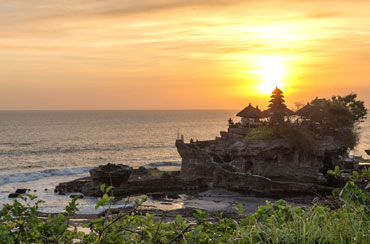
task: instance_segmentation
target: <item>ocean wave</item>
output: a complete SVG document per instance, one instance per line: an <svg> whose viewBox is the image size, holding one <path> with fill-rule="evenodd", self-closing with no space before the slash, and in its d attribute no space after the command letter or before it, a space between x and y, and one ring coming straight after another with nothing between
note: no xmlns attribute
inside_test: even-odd
<svg viewBox="0 0 370 244"><path fill-rule="evenodd" d="M0 142L0 146L9 146L18 147L22 147L34 145L34 143L30 142L19 143L7 142Z"/></svg>
<svg viewBox="0 0 370 244"><path fill-rule="evenodd" d="M178 161L172 161L168 162L155 162L147 164L144 166L151 167L156 167L171 166L181 166L182 162Z"/></svg>
<svg viewBox="0 0 370 244"><path fill-rule="evenodd" d="M6 150L0 150L0 156L11 156L34 155L39 155L48 154L46 155L55 154L68 154L88 152L118 152L124 150L132 150L149 149L170 148L173 146L163 145L140 145L135 146L135 145L131 146L123 145L103 145L93 146L88 145L77 147L76 146L70 147L53 147L28 149L22 148L14 148Z"/></svg>
<svg viewBox="0 0 370 244"><path fill-rule="evenodd" d="M1 167L0 168L0 172L3 171L8 171L13 170L13 171L17 169L30 169L39 168L43 168L43 166L39 165L19 165L21 166L15 165L11 165L13 166Z"/></svg>
<svg viewBox="0 0 370 244"><path fill-rule="evenodd" d="M26 150L0 150L0 155L11 155L15 156L26 155L33 155L52 154L68 154L93 151L95 152L114 151L119 151L122 149L118 148L49 148L47 149Z"/></svg>
<svg viewBox="0 0 370 244"><path fill-rule="evenodd" d="M0 175L0 185L11 183L34 181L49 177L58 176L62 176L80 174L88 171L93 168L91 167L83 167L79 168L75 168L55 169L49 169L41 171L15 173L6 175Z"/></svg>
<svg viewBox="0 0 370 244"><path fill-rule="evenodd" d="M9 142L0 142L0 146L3 145L15 145L13 143Z"/></svg>

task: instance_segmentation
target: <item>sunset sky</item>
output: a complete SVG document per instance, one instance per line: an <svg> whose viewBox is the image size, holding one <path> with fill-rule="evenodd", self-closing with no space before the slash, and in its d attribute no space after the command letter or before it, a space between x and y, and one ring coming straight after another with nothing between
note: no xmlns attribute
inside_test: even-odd
<svg viewBox="0 0 370 244"><path fill-rule="evenodd" d="M354 91L370 108L370 1L330 0L305 1L301 0L274 1L252 0L247 1L219 0L149 0L145 1L119 0L1 0L0 5L0 110L29 109L239 109L251 103L266 109L270 89L278 84L284 92L288 106L294 108L294 102L306 102L316 97L329 97L334 94L346 94Z"/></svg>

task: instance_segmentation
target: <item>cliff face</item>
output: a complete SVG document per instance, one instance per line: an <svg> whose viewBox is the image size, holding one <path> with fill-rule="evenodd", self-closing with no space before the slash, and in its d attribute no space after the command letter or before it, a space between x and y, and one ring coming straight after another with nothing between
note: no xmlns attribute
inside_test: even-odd
<svg viewBox="0 0 370 244"><path fill-rule="evenodd" d="M247 140L239 138L223 139L219 138L213 141L205 141L201 142L185 143L181 140L176 141L176 147L182 159L181 177L192 179L197 178L206 179L211 186L224 187L231 190L246 192L251 192L256 194L267 195L295 194L300 193L317 193L331 190L329 178L326 175L326 171L339 164L339 156L346 152L346 148L332 138L328 137L316 140L312 152L308 154L299 149L294 145L289 144L286 140L281 139L261 140Z"/></svg>

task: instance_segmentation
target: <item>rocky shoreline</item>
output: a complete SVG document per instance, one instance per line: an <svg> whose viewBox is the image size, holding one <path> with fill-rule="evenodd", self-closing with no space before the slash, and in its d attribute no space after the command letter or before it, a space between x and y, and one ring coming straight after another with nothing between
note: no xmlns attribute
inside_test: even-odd
<svg viewBox="0 0 370 244"><path fill-rule="evenodd" d="M349 170L355 169L356 165L352 162L346 162L340 159L345 152L345 147L331 138L322 138L315 143L316 147L310 155L304 154L296 147L283 140L256 140L250 141L238 139L233 130L226 133L221 133L222 137L213 141L197 142L186 143L182 140L176 140L176 147L182 159L181 171L162 171L156 168L146 168L142 167L135 169L125 165L106 164L90 170L90 176L59 184L55 189L56 194L74 196L78 194L82 196L99 197L104 193L99 189L101 184L114 186L112 194L117 197L137 196L144 193L153 199L179 199L181 194L192 195L215 189L222 189L252 197L273 197L277 198L298 197L304 197L325 196L341 184L325 172L338 165Z"/></svg>
<svg viewBox="0 0 370 244"><path fill-rule="evenodd" d="M283 140L266 140L244 141L228 139L204 142L190 143L185 143L181 140L176 140L176 146L183 160L181 171L162 171L155 168L149 169L142 167L136 169L123 165L117 165L109 164L97 167L89 172L91 176L59 184L55 189L55 193L62 195L74 193L97 197L102 195L100 184L114 185L113 195L118 196L125 196L143 194L155 196L168 196L216 188L222 188L232 191L255 196L272 197L282 197L306 195L324 195L331 192L341 182L336 182L325 172L339 164L343 168L355 169L354 163L346 165L340 161L340 157L344 152L342 145L330 139L317 141L315 151L309 155L302 154L297 148Z"/></svg>
<svg viewBox="0 0 370 244"><path fill-rule="evenodd" d="M251 204L253 211L267 199L287 199L293 203L300 202L306 204L311 204L314 197L326 196L334 189L344 184L326 172L336 166L349 171L358 169L358 162L346 159L347 146L331 136L316 136L308 151L291 141L282 138L266 139L247 139L246 135L251 132L252 128L242 127L231 122L227 132L220 131L221 137L208 141L196 141L192 140L188 143L184 142L183 138L176 140L176 147L182 159L181 169L177 171L165 171L154 168L148 168L142 167L134 169L126 165L110 164L100 166L90 170L90 176L58 184L54 191L59 195L99 197L103 195L100 186L104 184L114 186L111 192L115 197L124 198L145 195L149 196L151 207L145 206L141 211L181 211L178 209L201 209L203 204L205 210L213 212L222 211L233 212L233 204L238 202L237 198L245 198L240 203L246 202ZM207 191L212 193L207 197Z"/></svg>
<svg viewBox="0 0 370 244"><path fill-rule="evenodd" d="M189 192L202 190L208 187L205 181L201 179L184 179L178 175L180 175L180 171L161 171L156 168L152 169L141 167L137 169L128 168L126 168L129 173L125 172L121 173L125 175L129 174L131 177L122 177L120 182L115 184L112 192L116 196L128 196L142 194L147 194L155 197L166 196L175 196L179 193ZM103 169L106 167L119 168L128 166L108 164L109 165L100 166L90 171L93 176L77 179L72 181L59 184L55 189L55 193L62 195L73 193L80 193L86 196L100 197L103 193L100 189L100 185L103 183L109 183L109 180L105 180L107 174ZM96 174L96 171L101 172L103 179L99 178L99 174ZM114 175L119 178L119 174L116 170Z"/></svg>

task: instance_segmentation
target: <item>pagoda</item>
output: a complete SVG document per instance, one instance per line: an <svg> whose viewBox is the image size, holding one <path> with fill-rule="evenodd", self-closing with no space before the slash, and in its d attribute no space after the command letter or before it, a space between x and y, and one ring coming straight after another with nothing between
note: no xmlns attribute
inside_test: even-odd
<svg viewBox="0 0 370 244"><path fill-rule="evenodd" d="M289 110L285 104L284 95L283 96L283 91L276 87L274 91L272 92L270 103L268 107L270 108L266 110L265 109L264 113L266 117L270 117L270 123L273 124L282 124L284 121L284 116L289 115L293 112Z"/></svg>

